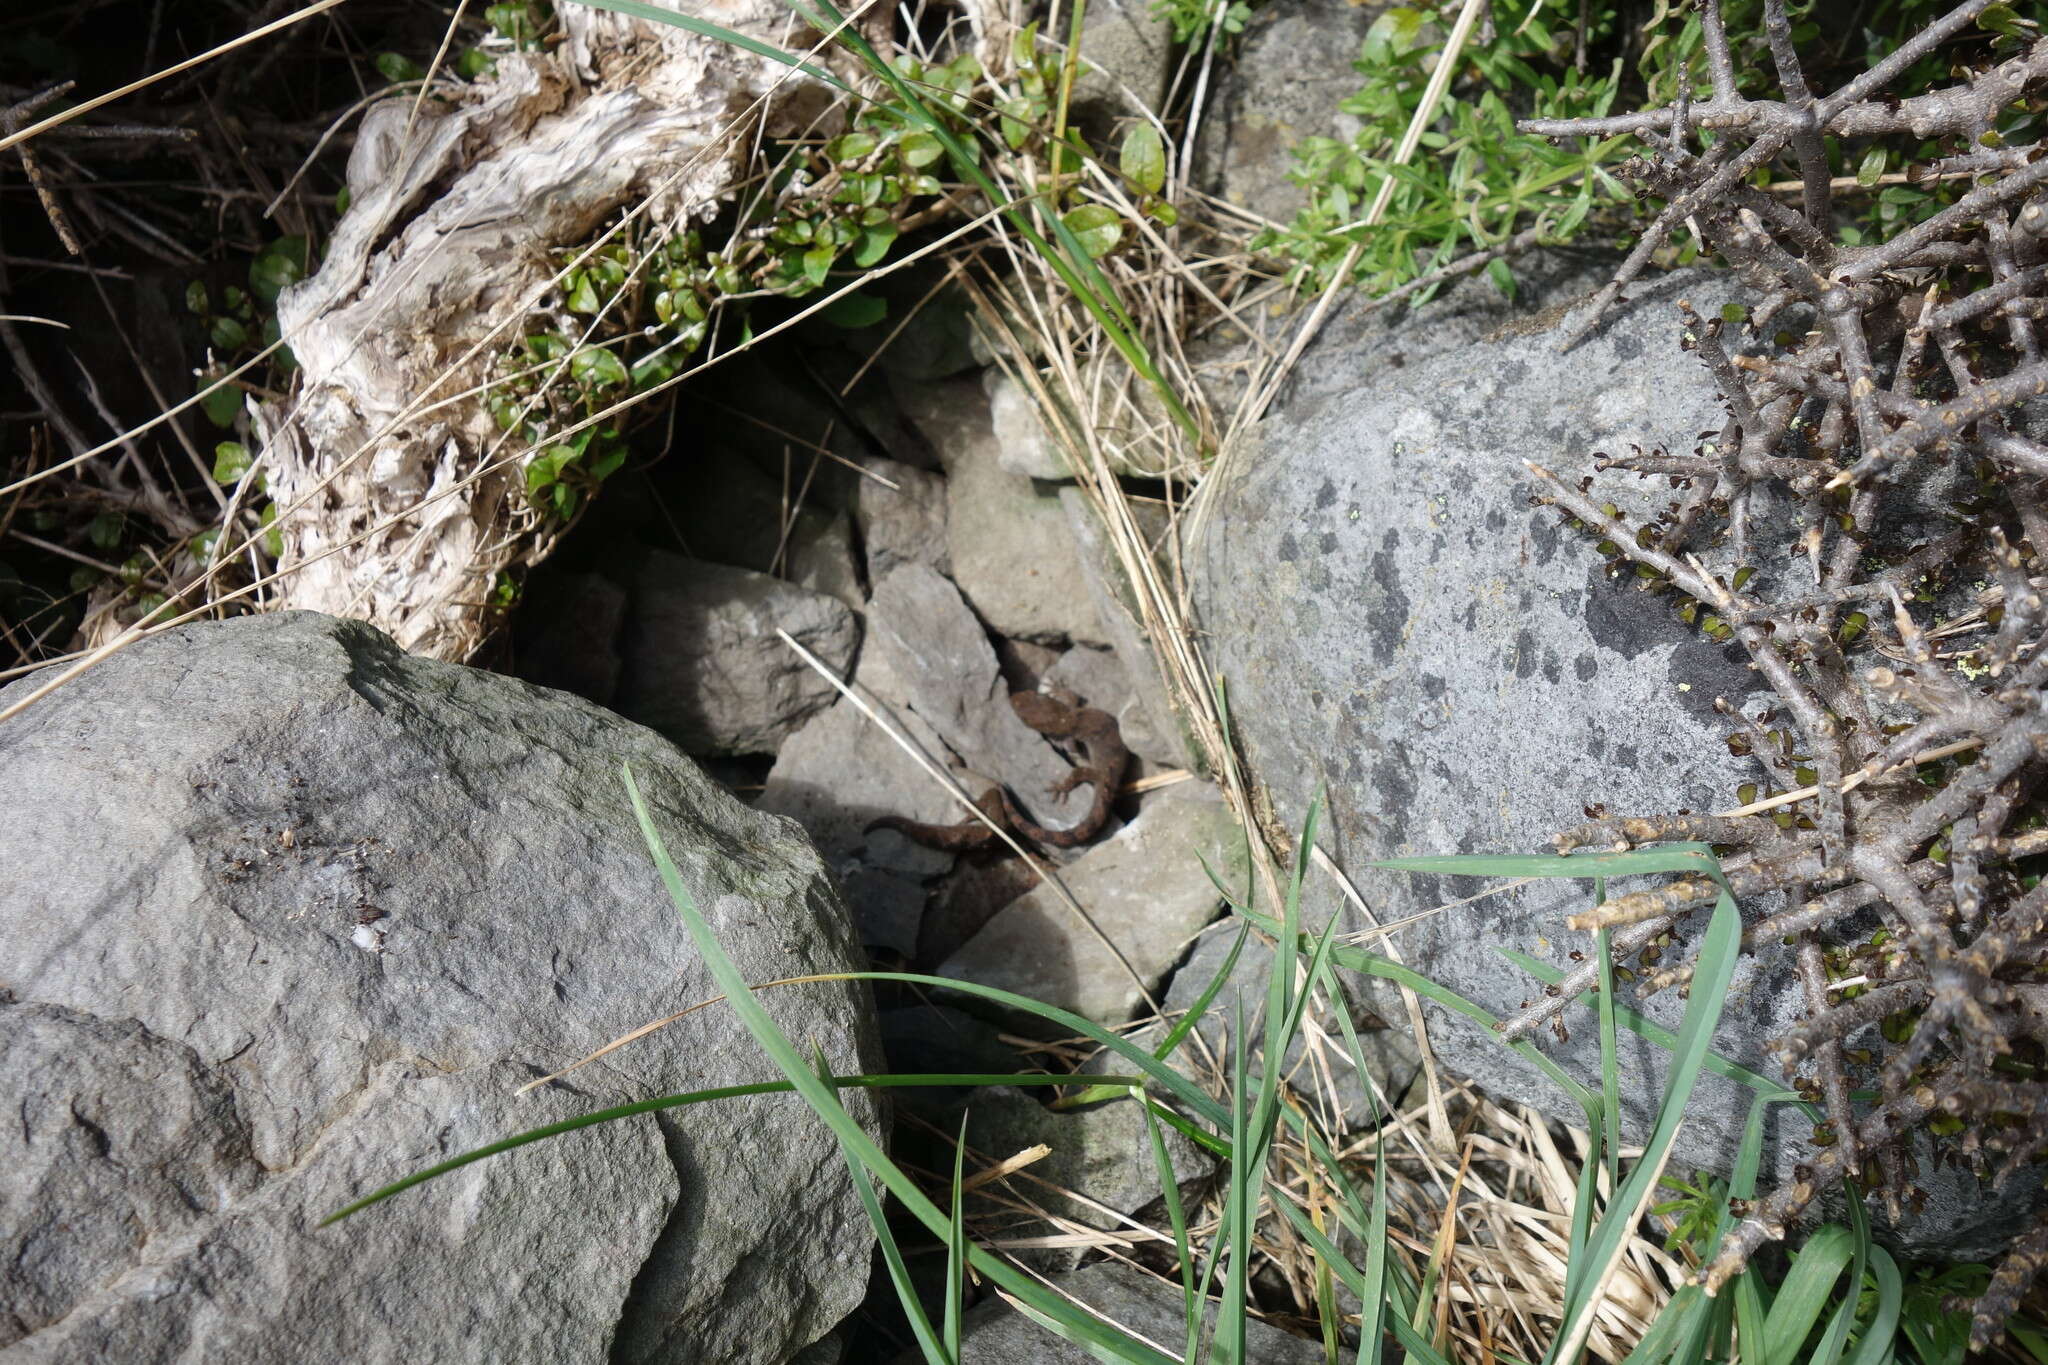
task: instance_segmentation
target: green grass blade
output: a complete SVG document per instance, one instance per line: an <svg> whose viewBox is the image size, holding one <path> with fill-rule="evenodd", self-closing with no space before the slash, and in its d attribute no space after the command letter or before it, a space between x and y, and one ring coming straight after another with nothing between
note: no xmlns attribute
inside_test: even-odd
<svg viewBox="0 0 2048 1365"><path fill-rule="evenodd" d="M1494 877L1586 878L1669 873L1693 873L1724 881L1710 845L1697 842L1676 842L1639 849L1615 852L1582 851L1567 855L1518 855L1506 854L1434 855L1375 861L1370 865L1400 871Z"/></svg>
<svg viewBox="0 0 2048 1365"><path fill-rule="evenodd" d="M1811 1365L1838 1365L1857 1319L1865 1273L1874 1248L1867 1210L1853 1192L1848 1204L1850 1219L1851 1259L1844 1282L1846 1289L1811 1357Z"/></svg>
<svg viewBox="0 0 2048 1365"><path fill-rule="evenodd" d="M1769 1355L1761 1358L1758 1365L1793 1365L1854 1254L1854 1240L1848 1228L1830 1223L1810 1234L1775 1294L1763 1327L1762 1343ZM1745 1343L1743 1355L1750 1358L1750 1347Z"/></svg>
<svg viewBox="0 0 2048 1365"><path fill-rule="evenodd" d="M1250 1136L1250 1112L1246 1102L1245 1029L1241 998L1234 1009L1232 1025L1231 1140L1235 1157L1230 1165L1225 1217L1217 1242L1227 1259L1211 1359L1215 1365L1247 1365L1245 1307L1248 1294L1248 1271L1253 1248L1253 1219L1261 1181L1252 1163L1246 1157L1253 1145ZM1275 953L1275 968L1283 955Z"/></svg>
<svg viewBox="0 0 2048 1365"><path fill-rule="evenodd" d="M1655 1180L1676 1135L1722 1009L1740 946L1741 920L1716 864L1713 875L1724 884L1698 954L1694 983L1676 1045L1669 1080L1643 1154L1610 1203L1608 1212L1586 1244L1591 1267L1567 1296L1559 1341L1568 1341L1579 1326L1581 1317L1594 1310L1590 1289L1599 1283L1601 1272L1622 1249L1632 1225L1634 1211L1644 1205L1649 1183Z"/></svg>
<svg viewBox="0 0 2048 1365"><path fill-rule="evenodd" d="M905 1209L939 1239L947 1235L948 1219L837 1100L836 1091L813 1075L794 1046L755 997L699 911L676 866L662 844L629 765L621 767L634 813L664 884L705 965L756 1042L848 1152L887 1186ZM968 1251L977 1269L1021 1302L1057 1324L1068 1339L1115 1352L1136 1365L1179 1365L1161 1352L1079 1310L1003 1260L974 1245Z"/></svg>
<svg viewBox="0 0 2048 1365"><path fill-rule="evenodd" d="M1875 1308L1869 1320L1860 1327L1860 1339L1847 1359L1847 1365L1883 1365L1892 1358L1903 1300L1903 1278L1895 1261L1883 1247L1873 1245L1869 1252L1869 1270L1876 1283L1877 1296Z"/></svg>
<svg viewBox="0 0 2048 1365"><path fill-rule="evenodd" d="M1148 1139L1175 1247L1176 1265L1182 1285L1185 1326L1185 1355L1192 1360L1198 1344L1202 1308L1202 1301L1195 1288L1195 1261L1178 1180L1151 1102L1141 1094L1138 1098L1146 1124Z"/></svg>
<svg viewBox="0 0 2048 1365"><path fill-rule="evenodd" d="M848 979L900 983L971 995L1012 1010L1031 1014L1056 1024L1071 1033L1085 1036L1120 1057L1143 1079L1156 1084L1182 1106L1221 1132L1229 1130L1229 1117L1223 1105L1177 1069L1122 1036L1072 1012L996 988L964 980L911 973L881 972L847 973ZM1183 1129L1191 1136L1225 1157L1231 1154L1225 1140ZM1058 1082L1072 1085L1074 1077L1057 1077Z"/></svg>
<svg viewBox="0 0 2048 1365"><path fill-rule="evenodd" d="M886 1268L917 1345L927 1365L957 1365L957 1352L949 1354L937 1336L920 1300L898 1243L869 1177L850 1153L842 1149L842 1157L846 1161L865 1212L875 1232Z"/></svg>
<svg viewBox="0 0 2048 1365"><path fill-rule="evenodd" d="M1363 1300L1368 1284L1362 1272L1350 1266L1324 1232L1281 1190L1273 1189L1271 1203L1286 1218L1332 1270ZM1397 1341L1417 1365L1450 1365L1446 1358L1424 1337L1410 1327L1405 1319L1397 1316L1388 1321Z"/></svg>
<svg viewBox="0 0 2048 1365"><path fill-rule="evenodd" d="M1501 1021L1475 1002L1390 959L1353 947L1332 947L1329 959L1339 966L1413 988L1417 994L1497 1032ZM1589 1125L1598 1123L1599 1097L1527 1041L1503 1044L1531 1064L1580 1105ZM1282 930L1279 922L1249 907L1239 906L1237 912L1276 937Z"/></svg>
<svg viewBox="0 0 2048 1365"><path fill-rule="evenodd" d="M335 1223L403 1191L476 1162L544 1140L608 1122L703 1103L775 1093L790 1093L796 1088L787 1081L770 1081L684 1092L607 1108L525 1131L472 1150L391 1183L324 1218L318 1226ZM831 1078L830 1084L841 1089L868 1089L1012 1085L1033 1086L1068 1084L1071 1078L1033 1073L907 1073L899 1075L859 1075ZM1104 1080L1138 1084L1139 1077L1117 1077Z"/></svg>
<svg viewBox="0 0 2048 1365"><path fill-rule="evenodd" d="M958 1362L960 1358L961 1316L964 1301L968 1243L965 1230L963 1196L964 1157L968 1118L963 1112L956 1141L951 1191L950 1220L947 1248L948 1253L942 1335L947 1362Z"/></svg>
<svg viewBox="0 0 2048 1365"><path fill-rule="evenodd" d="M1698 1285L1685 1284L1673 1294L1643 1337L1623 1360L1621 1365L1663 1365L1679 1352L1705 1315L1710 1304Z"/></svg>
<svg viewBox="0 0 2048 1365"><path fill-rule="evenodd" d="M1249 935L1251 927L1247 924L1241 927L1238 935L1219 970L1206 985L1193 1004L1173 1027L1155 1050L1154 1055L1164 1062L1187 1035L1195 1028L1233 972Z"/></svg>
<svg viewBox="0 0 2048 1365"><path fill-rule="evenodd" d="M1606 1140L1604 1154L1610 1188L1617 1188L1619 1181L1618 1155L1621 1142L1616 1036L1614 976L1609 933L1604 926L1596 932L1595 941L1598 970L1598 1039L1601 1070L1603 1123ZM1595 905L1603 904L1606 899L1606 878L1595 878Z"/></svg>
<svg viewBox="0 0 2048 1365"><path fill-rule="evenodd" d="M1775 1102L1795 1102L1799 1096L1771 1078L1743 1067L1710 1051L1703 1064L1708 1071L1756 1090L1763 1098ZM1666 1050L1676 1049L1677 1034L1633 1009L1615 1003L1614 1012L1616 1022ZM1514 949L1502 947L1497 950L1512 962L1546 984L1555 984L1563 979L1564 973L1550 965ZM1806 1111L1818 1118L1818 1112L1809 1106Z"/></svg>

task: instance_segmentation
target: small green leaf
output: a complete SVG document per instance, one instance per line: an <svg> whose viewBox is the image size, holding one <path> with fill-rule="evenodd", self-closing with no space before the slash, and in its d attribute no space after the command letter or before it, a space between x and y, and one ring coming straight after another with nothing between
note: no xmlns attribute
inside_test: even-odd
<svg viewBox="0 0 2048 1365"><path fill-rule="evenodd" d="M889 313L886 299L857 291L842 296L822 310L821 315L828 323L841 328L856 329L874 325L884 320Z"/></svg>
<svg viewBox="0 0 2048 1365"><path fill-rule="evenodd" d="M346 214L352 203L352 192L349 187L344 186L335 194L335 211L337 216Z"/></svg>
<svg viewBox="0 0 2048 1365"><path fill-rule="evenodd" d="M266 550L273 559L281 559L284 547L281 532L276 525L278 510L275 501L265 504L260 516L260 524L263 529L263 543Z"/></svg>
<svg viewBox="0 0 2048 1365"><path fill-rule="evenodd" d="M209 336L215 349L223 351L235 351L246 345L248 338L247 329L241 322L231 316L219 315L212 320Z"/></svg>
<svg viewBox="0 0 2048 1365"><path fill-rule="evenodd" d="M1156 129L1148 122L1139 122L1125 135L1120 152L1120 168L1123 176L1148 194L1158 194L1163 187L1166 174L1166 159L1162 141Z"/></svg>
<svg viewBox="0 0 2048 1365"><path fill-rule="evenodd" d="M805 252L802 258L803 274L813 286L822 286L837 255L837 249L828 243L815 246Z"/></svg>
<svg viewBox="0 0 2048 1365"><path fill-rule="evenodd" d="M904 136L899 145L900 154L905 166L914 169L920 169L939 159L944 153L944 148L936 136L927 132L914 132Z"/></svg>
<svg viewBox="0 0 2048 1365"><path fill-rule="evenodd" d="M586 315L594 315L600 311L602 304L592 284L589 272L579 271L568 281L569 291L565 305L573 312Z"/></svg>
<svg viewBox="0 0 2048 1365"><path fill-rule="evenodd" d="M852 258L855 265L863 270L879 262L887 253L899 234L898 226L892 222L886 222L866 229L862 232Z"/></svg>
<svg viewBox="0 0 2048 1365"><path fill-rule="evenodd" d="M495 74L495 62L482 48L473 46L464 50L456 64L456 70L464 79L474 82L484 77Z"/></svg>
<svg viewBox="0 0 2048 1365"><path fill-rule="evenodd" d="M223 441L216 445L212 474L218 483L229 484L241 478L251 467L253 460L245 445L237 441Z"/></svg>
<svg viewBox="0 0 2048 1365"><path fill-rule="evenodd" d="M1884 172L1887 159L1887 150L1882 144L1870 148L1861 161L1856 172L1856 179L1859 184L1868 187L1876 184Z"/></svg>
<svg viewBox="0 0 2048 1365"><path fill-rule="evenodd" d="M306 238L294 236L279 239L271 244L251 262L249 273L250 286L257 298L267 305L273 305L284 288L304 278L308 253Z"/></svg>
<svg viewBox="0 0 2048 1365"><path fill-rule="evenodd" d="M1178 221L1178 209L1171 203L1162 199L1148 199L1143 206L1146 214L1163 226L1173 227Z"/></svg>
<svg viewBox="0 0 2048 1365"><path fill-rule="evenodd" d="M102 512L95 516L88 527L88 538L95 547L103 551L110 551L120 543L125 525L125 517L121 512L111 510Z"/></svg>
<svg viewBox="0 0 2048 1365"><path fill-rule="evenodd" d="M1512 270L1504 259L1496 258L1488 263L1486 270L1488 277L1503 296L1512 301L1516 295L1516 282Z"/></svg>
<svg viewBox="0 0 2048 1365"><path fill-rule="evenodd" d="M211 390L200 400L202 409L210 420L218 427L231 429L243 406L243 396L241 390L233 384L225 384ZM208 383L214 382L210 376Z"/></svg>
<svg viewBox="0 0 2048 1365"><path fill-rule="evenodd" d="M1064 214L1061 220L1080 242L1083 248L1091 258L1099 258L1116 249L1122 237L1124 223L1116 211L1105 205L1090 203L1076 208Z"/></svg>
<svg viewBox="0 0 2048 1365"><path fill-rule="evenodd" d="M526 486L530 494L540 494L557 483L563 470L577 461L581 452L569 444L555 444L533 454L526 467L525 474Z"/></svg>
<svg viewBox="0 0 2048 1365"><path fill-rule="evenodd" d="M570 361L570 373L579 382L592 387L610 387L624 385L630 381L625 365L610 350L588 346L575 352Z"/></svg>
<svg viewBox="0 0 2048 1365"><path fill-rule="evenodd" d="M417 81L424 78L424 70L403 55L393 52L382 52L374 60L375 67L386 81L395 84Z"/></svg>
<svg viewBox="0 0 2048 1365"><path fill-rule="evenodd" d="M836 162L850 162L857 161L873 153L880 143L874 135L863 132L851 132L834 139L826 145L826 156Z"/></svg>
<svg viewBox="0 0 2048 1365"><path fill-rule="evenodd" d="M204 282L194 279L188 285L185 292L185 300L188 311L197 316L204 316L209 310L209 295Z"/></svg>
<svg viewBox="0 0 2048 1365"><path fill-rule="evenodd" d="M1748 313L1746 308L1738 303L1730 303L1723 306L1720 312L1720 316L1724 322L1731 324L1741 324L1747 319Z"/></svg>

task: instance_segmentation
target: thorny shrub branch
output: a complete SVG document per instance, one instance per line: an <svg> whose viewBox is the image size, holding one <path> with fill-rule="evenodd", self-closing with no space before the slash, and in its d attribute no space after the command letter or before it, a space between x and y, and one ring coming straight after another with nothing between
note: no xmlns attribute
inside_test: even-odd
<svg viewBox="0 0 2048 1365"><path fill-rule="evenodd" d="M1523 131L1565 139L1633 134L1649 146L1618 174L1662 208L1567 345L1576 342L1682 224L1729 264L1755 301L1707 319L1682 302L1684 337L1723 395L1728 419L1688 456L1658 451L1596 461L1653 489L1630 509L1532 464L1546 502L1602 540L1602 552L1714 641L1739 641L1778 700L1758 715L1721 701L1733 753L1757 757L1765 790L1813 792L1759 813L1603 818L1557 836L1559 850L1698 838L1721 846L1737 894L1782 896L1786 908L1749 927L1745 949L1792 952L1806 1016L1774 1045L1790 1077L1829 1116L1812 1159L1752 1207L1701 1277L1715 1290L1844 1175L1882 1192L1894 1217L1923 1200L1908 1144L1931 1129L1937 1160L1965 1164L1994 1185L2038 1188L2048 1121L2048 882L2040 879L2048 728L2041 555L2048 552L2048 368L2038 330L2048 311L2048 147L2040 143L2048 37L2004 57L1973 39L1987 0L1960 5L1831 95L1810 90L1779 0L1766 0L1763 19L1781 99L1746 98L1732 78L1718 3L1700 0L1712 98L1616 117L1523 122ZM1876 244L1837 231L1828 148L1851 164L1886 138L1901 140L1911 180L1956 170L1969 178L1955 202ZM1616 956L1646 961L1681 917L1714 899L1711 885L1684 881L1615 898L1573 926L1613 928ZM1972 1345L1991 1345L2048 1257L2048 1221L2017 1241L1973 1312ZM1953 85L1901 100L1887 88L1932 55L1958 53ZM1524 1037L1593 983L1589 963L1505 1027ZM1792 165L1802 190L1796 209L1754 185ZM1684 984L1692 966L1676 962L1647 974L1645 991ZM1874 1025L1884 1046L1857 1045Z"/></svg>

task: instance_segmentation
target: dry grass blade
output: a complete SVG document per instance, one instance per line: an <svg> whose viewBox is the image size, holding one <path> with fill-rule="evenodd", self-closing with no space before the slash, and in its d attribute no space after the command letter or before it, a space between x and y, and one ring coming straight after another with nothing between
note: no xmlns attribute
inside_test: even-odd
<svg viewBox="0 0 2048 1365"><path fill-rule="evenodd" d="M0 151L6 150L164 79L201 65L342 4L346 0L317 0L297 11L252 29L227 42L116 89L88 99L0 138Z"/></svg>

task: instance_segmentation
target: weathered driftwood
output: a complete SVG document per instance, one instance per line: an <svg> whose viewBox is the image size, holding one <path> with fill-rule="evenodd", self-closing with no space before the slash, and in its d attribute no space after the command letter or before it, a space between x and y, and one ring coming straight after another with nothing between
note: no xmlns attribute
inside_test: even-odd
<svg viewBox="0 0 2048 1365"><path fill-rule="evenodd" d="M347 172L351 201L314 275L281 296L278 323L302 370L290 402L259 404L254 413L268 486L278 506L284 575L268 604L367 618L415 652L459 661L483 641L495 576L541 557L554 532L525 505L520 452L487 414L480 389L531 313L547 304L563 249L586 245L621 211L643 205L663 225L709 216L735 188L757 129L775 136L832 117L837 92L782 65L691 33L565 4L562 41L546 52L500 55L494 79L436 89L434 99L397 96L368 110ZM713 0L688 12L792 51L817 40L780 0Z"/></svg>

